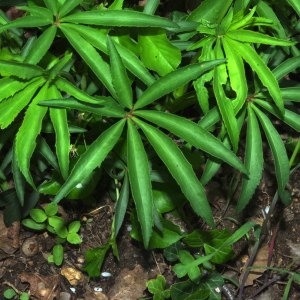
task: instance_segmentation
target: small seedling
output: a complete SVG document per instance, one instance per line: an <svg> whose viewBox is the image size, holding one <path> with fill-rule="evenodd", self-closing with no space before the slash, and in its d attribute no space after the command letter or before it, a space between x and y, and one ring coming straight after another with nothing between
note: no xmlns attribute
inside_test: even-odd
<svg viewBox="0 0 300 300"><path fill-rule="evenodd" d="M15 299L24 300L28 300L30 299L28 293L26 292L22 292L18 293L15 289L11 288L9 288L5 290L3 294L5 300L6 299Z"/></svg>
<svg viewBox="0 0 300 300"><path fill-rule="evenodd" d="M47 260L54 263L58 266L62 264L64 253L63 248L61 244L67 241L68 243L76 245L82 242L80 235L78 233L80 229L81 225L80 221L75 220L69 224L66 224L63 218L58 215L58 205L51 203L47 205L43 209L37 208L32 209L29 214L31 218L24 219L22 222L23 225L31 229L40 231L42 230L46 230L53 234L57 236L59 243L53 247L52 253Z"/></svg>

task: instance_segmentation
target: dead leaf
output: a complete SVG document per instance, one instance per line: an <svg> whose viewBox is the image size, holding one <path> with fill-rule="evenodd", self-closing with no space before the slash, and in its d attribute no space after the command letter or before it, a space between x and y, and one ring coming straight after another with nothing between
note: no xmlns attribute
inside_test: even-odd
<svg viewBox="0 0 300 300"><path fill-rule="evenodd" d="M117 277L114 285L111 289L110 293L108 295L111 300L134 299L138 299L142 297L143 293L146 288L146 282L148 278L148 275L143 268L139 264L132 270L128 270L127 268L123 269Z"/></svg>
<svg viewBox="0 0 300 300"><path fill-rule="evenodd" d="M5 225L4 220L3 213L4 212L0 211L0 250L1 250L7 254L11 255L12 254L19 248L19 228L17 224L10 226L12 227L7 228Z"/></svg>
<svg viewBox="0 0 300 300"><path fill-rule="evenodd" d="M30 286L29 291L30 295L30 299L45 300L50 300L55 299L59 293L58 288L59 275L45 276L43 276L39 274L29 274L31 273L22 272L19 276L19 278L22 283L27 282Z"/></svg>
<svg viewBox="0 0 300 300"><path fill-rule="evenodd" d="M251 267L251 272L250 270L249 274L245 283L245 286L249 286L253 285L255 280L262 276L263 274L267 269L268 263L269 249L268 245L264 245L259 249L254 261Z"/></svg>

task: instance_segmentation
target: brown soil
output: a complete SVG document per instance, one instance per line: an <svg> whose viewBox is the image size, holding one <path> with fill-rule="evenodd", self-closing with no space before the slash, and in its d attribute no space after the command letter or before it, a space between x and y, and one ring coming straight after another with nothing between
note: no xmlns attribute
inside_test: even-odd
<svg viewBox="0 0 300 300"><path fill-rule="evenodd" d="M98 208L82 212L79 217L73 208L66 213L67 206L64 210L67 218L80 218L88 221L83 223L81 234L84 242L78 247L65 247L65 259L61 268L47 262L47 256L55 242L53 237L45 233L37 233L29 231L16 223L9 228L4 227L2 211L0 216L0 299L4 290L11 287L18 291L28 291L33 299L138 299L142 298L151 299L151 295L147 294L145 282L159 274L164 274L171 285L175 278L172 273L170 265L159 251L144 251L141 245L130 238L129 226L125 225L118 240L119 262L110 252L101 270L102 274L99 278L89 280L83 269L84 261L84 251L92 247L100 247L109 239L111 222L111 203L109 199L104 199ZM269 220L265 235L251 261L251 248L249 243L242 242L235 245L236 259L229 265L224 266L222 273L241 281L245 271L244 267L250 259L252 266L270 266L297 271L300 260L300 171L296 171L291 177L290 187L293 200L291 206L284 208L280 203L276 204L274 212ZM266 173L264 179L249 208L246 216L237 215L234 210L234 206L230 204L227 209L226 192L218 181L208 184L208 194L215 211L216 220L220 228L236 229L238 225L232 221L243 222L247 219L251 219L260 224L266 223L261 210L273 202L274 186L273 176ZM250 273L244 281L240 299L281 299L288 279L285 274L261 268L255 270L257 274ZM227 283L222 295L222 299L238 299L238 292L234 287ZM300 299L300 286L293 282L288 299Z"/></svg>

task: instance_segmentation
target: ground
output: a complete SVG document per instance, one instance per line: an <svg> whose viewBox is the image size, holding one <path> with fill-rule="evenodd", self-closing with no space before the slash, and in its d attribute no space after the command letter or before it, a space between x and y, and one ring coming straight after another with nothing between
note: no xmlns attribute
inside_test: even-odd
<svg viewBox="0 0 300 300"><path fill-rule="evenodd" d="M4 227L2 211L0 215L0 296L2 300L4 289L11 287L18 291L28 291L31 295L31 299L139 299L143 297L151 299L151 295L146 292L146 281L160 274L165 275L169 284L173 282L175 278L172 274L170 265L165 261L161 252L157 251L144 251L139 243L131 239L129 223L123 228L118 241L120 260L116 261L111 252L107 257L102 269L101 277L91 281L83 271L85 249L92 247L100 247L109 237L112 212L109 197L104 197L100 207L79 214L73 208L71 213L66 214L66 219L76 215L84 221L81 233L84 243L79 247L66 247L65 258L61 268L47 262L47 257L55 241L53 237L45 233L36 233L25 229L17 223L9 228ZM264 237L256 251L253 246L256 257L252 254L249 246L245 241L237 244L235 248L236 255L235 259L223 267L222 273L239 280L242 286L240 299L281 299L288 279L287 274L269 271L264 268L256 269L256 274L251 273L243 277L247 263L253 266L270 266L297 271L300 260L300 171L294 172L291 177L290 186L293 201L290 207L285 208L277 201L271 217L265 221L262 211L267 206L275 203L273 174L269 174L265 171L264 179L255 196L252 203L243 215L237 215L232 204L227 207L228 202L225 198L226 192L220 182L214 181L208 185L208 194L211 201L219 228L228 228L234 230L237 225L232 220L240 223L250 218L259 224L267 224ZM238 299L238 293L232 285L226 284L222 295L223 299ZM288 299L300 299L300 286L293 282ZM64 207L61 211L62 215L68 208Z"/></svg>

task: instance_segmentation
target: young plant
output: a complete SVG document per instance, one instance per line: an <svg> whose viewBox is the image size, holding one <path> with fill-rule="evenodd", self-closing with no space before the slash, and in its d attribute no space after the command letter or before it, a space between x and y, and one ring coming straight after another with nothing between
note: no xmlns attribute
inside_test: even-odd
<svg viewBox="0 0 300 300"><path fill-rule="evenodd" d="M48 259L49 262L53 262L58 266L62 264L63 260L64 250L61 243L67 242L74 245L80 244L82 241L80 236L78 233L81 226L80 221L72 221L70 224L66 225L65 221L62 217L58 216L58 205L51 203L47 205L42 209L38 208L31 209L29 213L30 217L23 220L22 223L25 226L33 230L43 231L47 230L52 234L56 235L58 239L58 244L54 246L52 250L52 255Z"/></svg>

